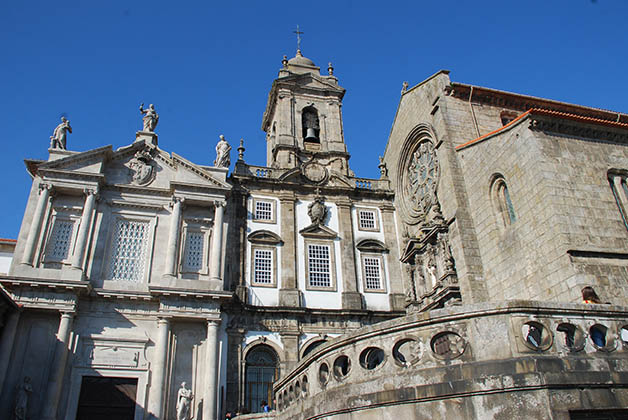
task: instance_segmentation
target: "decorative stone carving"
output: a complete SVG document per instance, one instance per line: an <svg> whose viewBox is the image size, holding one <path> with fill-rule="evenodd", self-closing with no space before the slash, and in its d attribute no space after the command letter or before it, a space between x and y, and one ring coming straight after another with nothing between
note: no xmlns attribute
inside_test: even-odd
<svg viewBox="0 0 628 420"><path fill-rule="evenodd" d="M453 256L450 247L448 239L448 235L446 232L438 233L438 240L440 244L442 252L444 267L446 272L455 272L455 264Z"/></svg>
<svg viewBox="0 0 628 420"><path fill-rule="evenodd" d="M378 167L380 171L380 178L386 178L388 172L386 163L383 160L383 156L379 156L379 162Z"/></svg>
<svg viewBox="0 0 628 420"><path fill-rule="evenodd" d="M326 168L320 164L315 162L309 162L304 164L302 168L302 172L306 179L313 183L319 184L322 183L328 179L328 172Z"/></svg>
<svg viewBox="0 0 628 420"><path fill-rule="evenodd" d="M69 121L63 115L61 118L62 123L55 128L52 136L50 136L51 143L49 148L56 149L66 150L67 138L67 132L72 133L72 129Z"/></svg>
<svg viewBox="0 0 628 420"><path fill-rule="evenodd" d="M438 172L438 163L433 145L431 141L423 141L413 153L408 170L408 176L406 184L406 194L412 199L414 209L421 213L426 213L430 208L434 202Z"/></svg>
<svg viewBox="0 0 628 420"><path fill-rule="evenodd" d="M192 391L186 387L186 382L182 382L181 387L178 392L177 397L176 409L177 415L177 420L191 420L191 405L193 397Z"/></svg>
<svg viewBox="0 0 628 420"><path fill-rule="evenodd" d="M312 225L323 225L328 211L324 203L324 199L317 194L317 195L312 203L308 207L308 215L311 219Z"/></svg>
<svg viewBox="0 0 628 420"><path fill-rule="evenodd" d="M231 147L227 141L225 140L224 135L220 135L219 138L220 139L216 146L216 158L214 162L214 166L221 168L228 168L230 164L230 155Z"/></svg>
<svg viewBox="0 0 628 420"><path fill-rule="evenodd" d="M148 185L154 178L153 158L148 150L143 150L136 153L129 163L129 166L131 170L132 182L137 185Z"/></svg>
<svg viewBox="0 0 628 420"><path fill-rule="evenodd" d="M31 379L29 376L25 376L22 384L18 385L15 399L14 416L14 420L25 420L27 414L29 395L33 391L31 383Z"/></svg>
<svg viewBox="0 0 628 420"><path fill-rule="evenodd" d="M430 278L431 286L431 287L435 287L438 281L437 274L437 268L436 263L432 254L430 254L427 261L427 265L426 268Z"/></svg>
<svg viewBox="0 0 628 420"><path fill-rule="evenodd" d="M404 290L405 288L406 303L416 302L417 298L415 287L415 284L413 276L413 269L409 264L404 264L405 275L404 277L405 281Z"/></svg>
<svg viewBox="0 0 628 420"><path fill-rule="evenodd" d="M159 115L157 114L153 104L150 104L148 109L143 108L144 104L142 103L139 108L140 112L144 115L143 118L143 130L141 131L148 132L154 132L154 131L159 120Z"/></svg>

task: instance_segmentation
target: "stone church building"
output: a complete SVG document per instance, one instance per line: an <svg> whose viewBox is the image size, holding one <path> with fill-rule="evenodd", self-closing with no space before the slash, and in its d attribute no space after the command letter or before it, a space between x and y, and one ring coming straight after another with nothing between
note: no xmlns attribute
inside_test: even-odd
<svg viewBox="0 0 628 420"><path fill-rule="evenodd" d="M203 166L159 147L156 108L141 109L144 124L133 143L115 150L110 145L80 153L65 147L69 121L62 121L53 134L48 160L25 160L33 182L8 274L0 274L2 321L0 341L0 419L222 419L227 411L258 412L264 400L274 411L248 415L243 418L314 419L613 419L628 418L628 227L628 115L458 83L443 70L414 87L404 86L387 145L382 144L379 179L360 178L352 171L342 123L343 90L330 64L326 75L298 50L294 58L284 60L270 90L262 121L267 143L266 167L246 164L244 143L233 149L221 139L214 166Z"/></svg>

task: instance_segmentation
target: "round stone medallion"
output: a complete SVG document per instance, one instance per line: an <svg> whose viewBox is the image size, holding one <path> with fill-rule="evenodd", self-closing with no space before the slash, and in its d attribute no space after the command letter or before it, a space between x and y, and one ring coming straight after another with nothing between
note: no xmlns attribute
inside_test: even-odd
<svg viewBox="0 0 628 420"><path fill-rule="evenodd" d="M311 162L304 165L303 170L303 174L310 182L315 183L320 183L324 182L327 178L328 172L327 174L327 169L323 166L315 162Z"/></svg>

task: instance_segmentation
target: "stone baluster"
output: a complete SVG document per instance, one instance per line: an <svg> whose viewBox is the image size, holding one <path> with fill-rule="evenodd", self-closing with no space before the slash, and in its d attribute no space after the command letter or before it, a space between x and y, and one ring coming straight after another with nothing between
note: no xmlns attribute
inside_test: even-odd
<svg viewBox="0 0 628 420"><path fill-rule="evenodd" d="M176 276L176 259L180 234L181 217L183 198L173 197L171 204L172 211L171 214L171 220L169 230L169 236L168 247L166 251L166 257L164 275L167 276Z"/></svg>
<svg viewBox="0 0 628 420"><path fill-rule="evenodd" d="M219 376L218 361L218 332L220 319L207 320L207 332L205 360L205 400L203 404L203 419L212 420L217 420L217 414L218 377Z"/></svg>
<svg viewBox="0 0 628 420"><path fill-rule="evenodd" d="M92 220L95 204L97 197L97 190L85 189L84 191L86 197L81 217L81 220L75 248L72 260L72 267L76 269L83 269L83 261L87 244L88 235L91 228Z"/></svg>
<svg viewBox="0 0 628 420"><path fill-rule="evenodd" d="M215 214L212 235L210 259L210 279L222 281L221 270L221 260L223 236L223 229L224 207L226 203L222 201L215 201Z"/></svg>
<svg viewBox="0 0 628 420"><path fill-rule="evenodd" d="M165 418L164 413L165 385L167 356L168 352L168 347L170 327L170 322L168 318L158 318L158 334L153 362L151 365L152 374L148 405L148 410L152 419L156 419L160 420Z"/></svg>
<svg viewBox="0 0 628 420"><path fill-rule="evenodd" d="M49 184L39 183L39 196L35 211L33 216L22 259L22 264L33 265L33 260L35 252L35 249L40 232L44 217L48 204L52 187Z"/></svg>
<svg viewBox="0 0 628 420"><path fill-rule="evenodd" d="M42 419L47 420L56 420L58 405L62 388L68 354L68 350L72 325L74 316L74 312L62 312L58 332L56 336L55 353L48 380L48 384L44 402Z"/></svg>

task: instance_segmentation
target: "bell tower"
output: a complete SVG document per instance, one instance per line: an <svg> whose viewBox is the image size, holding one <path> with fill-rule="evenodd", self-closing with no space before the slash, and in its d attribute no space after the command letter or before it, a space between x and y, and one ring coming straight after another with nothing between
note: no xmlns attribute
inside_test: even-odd
<svg viewBox="0 0 628 420"><path fill-rule="evenodd" d="M314 161L332 170L345 175L351 174L348 165L349 156L345 146L342 119L342 99L346 90L338 85L338 79L334 76L331 62L328 67L328 75L320 75L320 69L313 61L303 56L299 48L294 57L288 60L285 55L278 76L273 83L269 96L262 123L262 130L266 132L267 148L267 166L275 168L289 169L301 167L304 163Z"/></svg>

